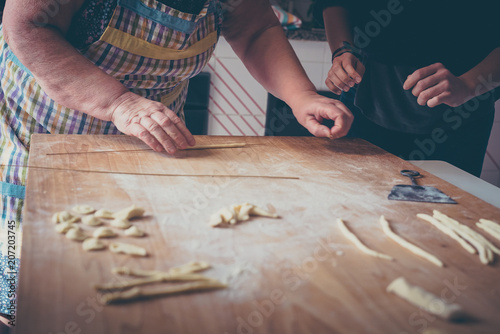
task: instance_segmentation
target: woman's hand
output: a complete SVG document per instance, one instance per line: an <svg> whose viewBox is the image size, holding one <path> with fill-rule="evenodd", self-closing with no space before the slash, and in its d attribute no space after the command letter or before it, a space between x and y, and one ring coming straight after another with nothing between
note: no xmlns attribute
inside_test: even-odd
<svg viewBox="0 0 500 334"><path fill-rule="evenodd" d="M111 121L116 125L119 130L125 134L134 136L140 139L154 150L159 152L165 149L168 153L173 154L179 149L184 149L195 144L195 139L189 131L182 120L172 111L159 102L152 101L137 95L131 92L127 92L119 97L115 102L112 107Z"/></svg>
<svg viewBox="0 0 500 334"><path fill-rule="evenodd" d="M412 94L417 97L417 103L423 106L434 107L441 104L445 104L451 107L456 107L466 102L475 96L473 87L460 77L454 75L440 63L436 63L417 70L410 75L402 86L406 91L412 88Z"/></svg>
<svg viewBox="0 0 500 334"><path fill-rule="evenodd" d="M295 103L291 105L293 112L299 123L303 126L316 137L327 137L331 139L336 139L344 136L348 133L354 118L352 114L346 106L342 102L322 96L313 91L295 99ZM324 119L334 120L335 124L331 129L326 126L321 124Z"/></svg>
<svg viewBox="0 0 500 334"><path fill-rule="evenodd" d="M327 78L325 82L328 88L335 94L340 95L344 91L346 92L356 84L360 83L365 72L365 68L361 61L353 54L349 52L345 52L339 56L335 57L331 68L328 73Z"/></svg>

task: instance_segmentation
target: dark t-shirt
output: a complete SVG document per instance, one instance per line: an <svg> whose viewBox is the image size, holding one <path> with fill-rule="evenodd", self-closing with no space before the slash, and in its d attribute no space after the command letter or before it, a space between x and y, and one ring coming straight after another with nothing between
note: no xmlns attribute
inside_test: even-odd
<svg viewBox="0 0 500 334"><path fill-rule="evenodd" d="M466 72L483 60L494 49L500 46L500 21L497 17L499 12L495 1L478 0L471 2L444 0L433 1L427 0L318 0L319 7L340 6L348 9L355 45L365 52L366 72L357 90L354 103L361 110L365 116L377 124L391 130L423 134L429 133L437 127L445 127L449 125L448 119L459 112L443 104L433 108L418 105L416 97L401 88L407 76L420 68L439 62L457 76ZM493 97L491 95L475 100L474 118L478 118L487 113L493 112Z"/></svg>
<svg viewBox="0 0 500 334"><path fill-rule="evenodd" d="M495 48L500 46L500 4L493 0L462 1L448 0L319 0L317 5L321 7L340 6L347 8L350 14L351 25L354 31L355 44L366 51L370 56L379 61L394 64L412 65L420 67L441 61L454 75L460 75L469 70L483 59Z"/></svg>

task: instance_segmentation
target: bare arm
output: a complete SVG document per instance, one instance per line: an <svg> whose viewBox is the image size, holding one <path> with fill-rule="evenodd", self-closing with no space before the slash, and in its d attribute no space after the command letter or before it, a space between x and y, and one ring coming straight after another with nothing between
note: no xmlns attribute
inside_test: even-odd
<svg viewBox="0 0 500 334"><path fill-rule="evenodd" d="M65 40L64 36L68 30L74 13L79 10L85 0L74 0L60 6L60 12L54 17L49 19L47 24L41 25L36 22L38 12L45 11L51 1L35 0L37 1L8 0L5 10L4 32L7 43L18 58L33 74L40 85L49 96L63 106L81 111L106 121L111 121L110 105L119 97L128 91L122 84L102 71L90 62Z"/></svg>
<svg viewBox="0 0 500 334"><path fill-rule="evenodd" d="M42 24L36 21L40 13L46 11L54 1L48 0L8 0L5 9L4 32L7 43L18 58L32 73L46 94L58 103L66 107L80 111L105 121L113 121L120 131L138 137L155 150L160 151L164 148L172 154L177 147L185 148L187 143L194 145L194 139L177 116L159 103L147 100L132 93L118 81L104 72L85 58L64 38L69 28L73 16L83 4L84 0L71 0L59 6L59 11Z"/></svg>
<svg viewBox="0 0 500 334"><path fill-rule="evenodd" d="M241 0L240 4L226 14L223 29L225 38L253 76L272 94L286 102L292 109L299 122L316 136L337 138L345 135L349 129L352 122L352 116L349 110L341 103L318 95L314 86L307 76L285 35L268 1L262 0ZM323 119L332 119L336 122L332 130L320 124Z"/></svg>
<svg viewBox="0 0 500 334"><path fill-rule="evenodd" d="M334 58L325 83L330 90L336 94L341 94L343 90L346 92L356 84L361 82L365 69L364 65L361 62L354 54L347 52ZM324 9L323 14L325 29L329 45L332 53L340 47L341 47L344 41L354 44L349 21L347 8L339 7L329 7Z"/></svg>
<svg viewBox="0 0 500 334"><path fill-rule="evenodd" d="M329 7L324 9L323 14L326 36L332 53L338 48L342 46L342 42L346 41L353 44L353 39L349 22L347 9L340 7Z"/></svg>

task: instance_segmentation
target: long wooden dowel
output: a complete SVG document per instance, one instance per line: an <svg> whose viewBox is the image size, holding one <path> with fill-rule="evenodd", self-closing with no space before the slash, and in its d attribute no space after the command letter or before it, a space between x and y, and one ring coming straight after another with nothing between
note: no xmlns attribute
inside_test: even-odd
<svg viewBox="0 0 500 334"><path fill-rule="evenodd" d="M217 144L199 145L179 150L180 151L200 150L213 149L239 148L246 146L246 143L229 143L225 144ZM84 154L107 153L112 153L135 152L143 152L152 151L152 149L147 149L125 150L96 151L74 152L46 153L46 155L50 156L59 155L73 155Z"/></svg>
<svg viewBox="0 0 500 334"><path fill-rule="evenodd" d="M242 178L256 178L279 179L283 179L296 180L300 179L299 177L289 176L261 175L252 175L230 174L186 174L164 173L142 173L130 172L110 171L88 170L76 169L72 169L52 167L34 166L12 165L0 165L2 167L21 167L26 168L59 171L78 172L87 173L108 174L127 175L150 176L182 177L219 177Z"/></svg>

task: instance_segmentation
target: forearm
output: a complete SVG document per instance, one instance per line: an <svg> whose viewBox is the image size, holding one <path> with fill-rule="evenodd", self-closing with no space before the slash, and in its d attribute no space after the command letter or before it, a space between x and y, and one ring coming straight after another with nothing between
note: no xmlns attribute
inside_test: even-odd
<svg viewBox="0 0 500 334"><path fill-rule="evenodd" d="M295 99L299 99L302 94L315 93L316 89L307 76L301 64L287 39L284 34L281 26L276 26L268 29L264 32L250 44L245 53L239 55L242 60L249 71L256 80L273 95L284 101L293 108Z"/></svg>
<svg viewBox="0 0 500 334"><path fill-rule="evenodd" d="M223 32L226 39L252 75L270 93L283 100L293 108L295 101L305 94L315 93L316 89L306 74L285 35L283 30L269 4L266 0L244 0L234 10L226 15L223 27Z"/></svg>
<svg viewBox="0 0 500 334"><path fill-rule="evenodd" d="M346 41L353 44L353 39L349 21L347 9L340 7L328 7L324 9L323 14L326 36L332 53L337 49L342 46L342 42Z"/></svg>
<svg viewBox="0 0 500 334"><path fill-rule="evenodd" d="M484 60L467 72L460 76L460 77L472 91L476 97L477 96L483 94L495 88L500 86L500 47L493 50Z"/></svg>
<svg viewBox="0 0 500 334"><path fill-rule="evenodd" d="M47 95L58 103L66 107L78 110L103 120L111 121L112 104L122 95L128 91L121 83L110 76L89 61L67 42L58 29L48 26L40 27L27 23L19 23L4 26L5 37L11 49L21 62L31 71L38 83Z"/></svg>

